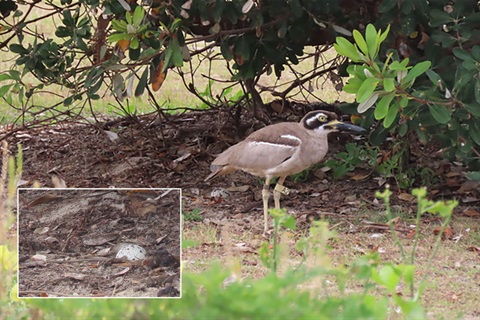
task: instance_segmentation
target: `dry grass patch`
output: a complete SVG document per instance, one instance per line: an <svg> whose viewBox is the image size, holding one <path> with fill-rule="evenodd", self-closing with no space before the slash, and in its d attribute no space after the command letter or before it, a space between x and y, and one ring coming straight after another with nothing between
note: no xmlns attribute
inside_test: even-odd
<svg viewBox="0 0 480 320"><path fill-rule="evenodd" d="M434 258L429 261L436 239L433 231L439 223L423 223L420 229L420 236L415 257L415 285L417 289L423 277L426 277L424 292L420 302L427 312L427 316L432 319L472 319L480 316L480 306L477 301L480 294L479 254L466 249L474 243L478 244L479 227L472 227L472 218L454 217L450 224L459 238L455 240L443 240ZM184 270L196 273L206 270L214 263L219 263L225 271L231 271L236 260L241 264L240 278L253 280L263 278L269 270L263 265L257 253L264 241L260 235L249 232L240 232L230 227L226 232L222 226L202 225L192 225L187 222L183 238L192 240L199 245L184 249L183 256L186 261ZM350 268L356 260L373 251L377 251L382 262L403 263L400 251L389 232L363 232L349 233L343 229L337 229L338 235L329 241L325 252L327 256L317 257L313 264L311 260L304 262L311 268L330 263L336 268ZM302 230L291 234L287 231L289 235L281 239L288 248L281 260L280 273L287 269L298 265L304 257L295 248L296 241L300 238ZM319 297L325 294L338 294L338 285L333 277L322 276L301 287ZM362 293L365 289L364 282L349 280L345 289L347 293ZM409 258L413 245L413 239L400 239ZM410 289L401 284L396 289L404 296L410 296ZM252 249L242 251L235 247L240 243ZM375 290L379 297L386 294L384 290ZM397 318L401 315L392 313L391 318ZM379 212L370 212L371 216L378 216Z"/></svg>

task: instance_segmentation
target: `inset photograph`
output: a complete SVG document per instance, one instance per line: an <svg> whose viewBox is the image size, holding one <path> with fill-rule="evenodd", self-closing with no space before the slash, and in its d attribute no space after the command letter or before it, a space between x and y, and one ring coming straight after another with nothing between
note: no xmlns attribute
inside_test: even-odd
<svg viewBox="0 0 480 320"><path fill-rule="evenodd" d="M92 297L173 298L181 298L181 271L180 267L181 255L181 189L24 189L18 189L19 269L18 273L19 297L66 298Z"/></svg>

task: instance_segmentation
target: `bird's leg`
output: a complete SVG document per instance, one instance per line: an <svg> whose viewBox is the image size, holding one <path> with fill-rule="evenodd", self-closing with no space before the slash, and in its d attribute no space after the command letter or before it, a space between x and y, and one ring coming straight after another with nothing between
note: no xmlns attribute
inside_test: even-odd
<svg viewBox="0 0 480 320"><path fill-rule="evenodd" d="M264 233L267 233L268 229L268 201L270 196L269 187L270 182L271 178L267 176L265 180L265 183L262 190L262 195L264 214Z"/></svg>
<svg viewBox="0 0 480 320"><path fill-rule="evenodd" d="M274 197L275 207L276 209L280 209L280 198L282 193L286 195L288 195L289 191L289 189L283 186L284 180L285 182L286 177L279 177L279 179L274 189Z"/></svg>

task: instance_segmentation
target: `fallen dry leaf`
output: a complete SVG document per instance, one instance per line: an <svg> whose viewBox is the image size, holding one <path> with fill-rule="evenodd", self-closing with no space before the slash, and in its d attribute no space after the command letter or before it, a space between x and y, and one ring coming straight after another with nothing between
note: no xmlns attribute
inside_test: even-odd
<svg viewBox="0 0 480 320"><path fill-rule="evenodd" d="M399 199L402 200L406 201L411 202L415 201L416 197L408 193L400 193L398 196Z"/></svg>
<svg viewBox="0 0 480 320"><path fill-rule="evenodd" d="M350 177L350 179L355 180L353 181L358 181L363 180L369 177L370 175L370 173L366 174L356 174Z"/></svg>
<svg viewBox="0 0 480 320"><path fill-rule="evenodd" d="M479 182L477 181L472 180L468 180L464 182L463 182L461 186L456 192L457 193L466 193L474 191L479 189Z"/></svg>
<svg viewBox="0 0 480 320"><path fill-rule="evenodd" d="M465 216L470 217L480 217L480 213L476 210L469 208L470 209L466 209L463 213Z"/></svg>
<svg viewBox="0 0 480 320"><path fill-rule="evenodd" d="M451 227L447 227L443 230L442 239L443 240L447 239L450 240L453 238L454 235L454 232L452 228ZM439 226L433 230L434 235L438 235L440 233L441 227Z"/></svg>
<svg viewBox="0 0 480 320"><path fill-rule="evenodd" d="M406 239L413 239L416 233L417 232L413 229L409 231L405 236Z"/></svg>
<svg viewBox="0 0 480 320"><path fill-rule="evenodd" d="M480 247L478 246L471 246L467 248L468 251L472 251L475 252L480 253Z"/></svg>

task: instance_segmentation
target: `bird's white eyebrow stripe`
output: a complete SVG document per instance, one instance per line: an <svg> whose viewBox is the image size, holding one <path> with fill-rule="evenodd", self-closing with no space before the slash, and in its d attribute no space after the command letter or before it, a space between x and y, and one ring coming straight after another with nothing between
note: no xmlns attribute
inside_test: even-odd
<svg viewBox="0 0 480 320"><path fill-rule="evenodd" d="M283 134L285 135L282 135L279 137L291 140L293 140L301 142L301 140L297 137L293 135L287 134Z"/></svg>
<svg viewBox="0 0 480 320"><path fill-rule="evenodd" d="M248 143L250 144L265 145L277 147L290 148L296 148L295 146L284 144L276 143L261 141L252 141Z"/></svg>
<svg viewBox="0 0 480 320"><path fill-rule="evenodd" d="M306 119L306 123L309 125L313 125L311 124L315 122L319 120L317 120L317 115L312 115L312 116Z"/></svg>

